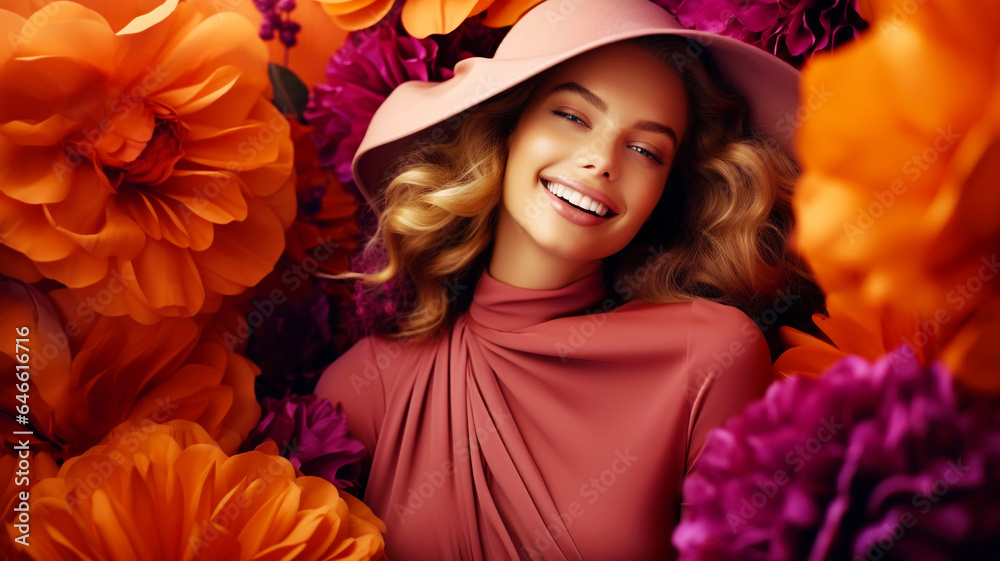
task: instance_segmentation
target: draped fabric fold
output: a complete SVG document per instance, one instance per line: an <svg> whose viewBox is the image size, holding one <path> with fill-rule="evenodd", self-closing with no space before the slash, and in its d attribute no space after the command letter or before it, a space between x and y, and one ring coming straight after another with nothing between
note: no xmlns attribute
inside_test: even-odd
<svg viewBox="0 0 1000 561"><path fill-rule="evenodd" d="M612 310L599 272L558 290L527 290L507 285L485 274L480 279L470 309L459 317L449 333L433 341L417 343L373 337L359 342L326 370L315 391L343 408L354 436L365 444L373 459L364 501L387 523L387 552L392 559L495 560L669 559L675 556L668 537L678 521L683 478L694 466L708 431L762 395L770 379L769 354L761 332L741 311L705 301L671 304L630 303Z"/></svg>

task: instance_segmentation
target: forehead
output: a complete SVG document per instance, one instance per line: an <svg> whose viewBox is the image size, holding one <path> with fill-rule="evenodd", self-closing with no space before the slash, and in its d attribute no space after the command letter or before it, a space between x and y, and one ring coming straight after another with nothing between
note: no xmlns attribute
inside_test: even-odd
<svg viewBox="0 0 1000 561"><path fill-rule="evenodd" d="M627 43L615 43L579 55L555 67L541 84L540 93L544 95L557 85L569 82L574 82L592 90L602 97L610 97L611 102L618 101L620 108L641 107L644 111L663 112L666 116L677 117L677 111L681 109L686 117L687 98L682 79L672 64L659 59L641 47Z"/></svg>
<svg viewBox="0 0 1000 561"><path fill-rule="evenodd" d="M660 60L640 46L625 42L621 42L603 46L576 56L555 66L550 73L547 81L555 80L569 75L598 77L607 75L620 77L638 71L648 72L657 76L667 76L679 79L679 75L672 65Z"/></svg>

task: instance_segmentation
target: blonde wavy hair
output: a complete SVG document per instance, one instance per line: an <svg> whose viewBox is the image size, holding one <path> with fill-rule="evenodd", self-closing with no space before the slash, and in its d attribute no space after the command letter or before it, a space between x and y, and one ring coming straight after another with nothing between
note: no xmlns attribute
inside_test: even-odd
<svg viewBox="0 0 1000 561"><path fill-rule="evenodd" d="M702 60L698 43L675 37L644 37L630 40L680 72L690 105L688 134L682 139L663 195L651 218L627 248L605 260L605 278L620 301L682 302L702 298L733 305L753 317L771 302L778 288L798 292L813 286L808 272L786 243L793 222L790 204L792 186L799 172L793 159L771 141L755 134L748 123L746 102L723 87ZM368 247L383 246L388 258L383 269L370 274L352 272L351 276L379 285L401 274L412 279L415 291L412 307L400 323L397 337L428 338L442 331L463 310L471 295L454 287L473 287L488 261L496 225L507 158L507 140L544 77L544 73L486 101L459 118L456 133L447 142L416 145L400 159L392 180L374 205L382 209L375 234Z"/></svg>

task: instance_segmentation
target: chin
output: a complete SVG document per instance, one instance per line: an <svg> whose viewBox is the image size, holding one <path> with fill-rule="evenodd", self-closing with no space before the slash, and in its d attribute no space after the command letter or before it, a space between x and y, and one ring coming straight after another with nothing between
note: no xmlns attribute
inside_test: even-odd
<svg viewBox="0 0 1000 561"><path fill-rule="evenodd" d="M596 247L592 242L577 236L572 243L567 244L565 240L570 238L565 235L539 237L533 236L535 242L548 254L556 258L572 261L587 261L602 260L615 252L605 252L602 248Z"/></svg>

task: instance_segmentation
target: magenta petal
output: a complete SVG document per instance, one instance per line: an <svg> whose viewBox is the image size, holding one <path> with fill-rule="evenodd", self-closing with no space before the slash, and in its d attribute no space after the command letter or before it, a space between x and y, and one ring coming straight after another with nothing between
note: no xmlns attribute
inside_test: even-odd
<svg viewBox="0 0 1000 561"><path fill-rule="evenodd" d="M758 559L824 561L830 559L868 558L869 551L886 559L991 559L1000 541L1000 455L1000 400L970 394L954 385L953 377L940 365L925 366L891 353L873 364L857 357L847 357L816 379L800 377L774 383L763 398L710 434L697 467L684 483L685 516L675 530L674 542L684 560ZM901 556L901 552L919 552L924 548L928 555ZM891 542L891 552L876 549Z"/></svg>
<svg viewBox="0 0 1000 561"><path fill-rule="evenodd" d="M677 17L680 23L686 27L726 35L758 47L779 57L796 66L801 66L815 51L831 49L851 40L867 25L858 13L856 0L809 0L795 1L773 0L653 0Z"/></svg>
<svg viewBox="0 0 1000 561"><path fill-rule="evenodd" d="M819 521L820 513L812 495L807 492L801 485L790 485L786 492L781 516L789 523L798 526L804 526L815 525Z"/></svg>
<svg viewBox="0 0 1000 561"><path fill-rule="evenodd" d="M448 35L435 39L417 39L397 32L391 22L386 22L373 29L352 33L342 47L330 58L327 68L327 83L315 87L305 115L314 130L314 139L319 150L321 166L333 168L339 181L346 185L353 181L350 165L375 111L395 88L406 81L439 81L452 77L454 63L470 56L490 56L505 32L486 28L473 18Z"/></svg>
<svg viewBox="0 0 1000 561"><path fill-rule="evenodd" d="M315 395L291 395L283 399L265 398L262 405L265 412L261 421L241 447L241 451L250 450L267 440L272 440L278 444L282 454L306 475L314 475L326 479L341 488L356 485L360 470L360 463L367 453L362 443L349 436L345 416L338 412L328 400L319 398Z"/></svg>

